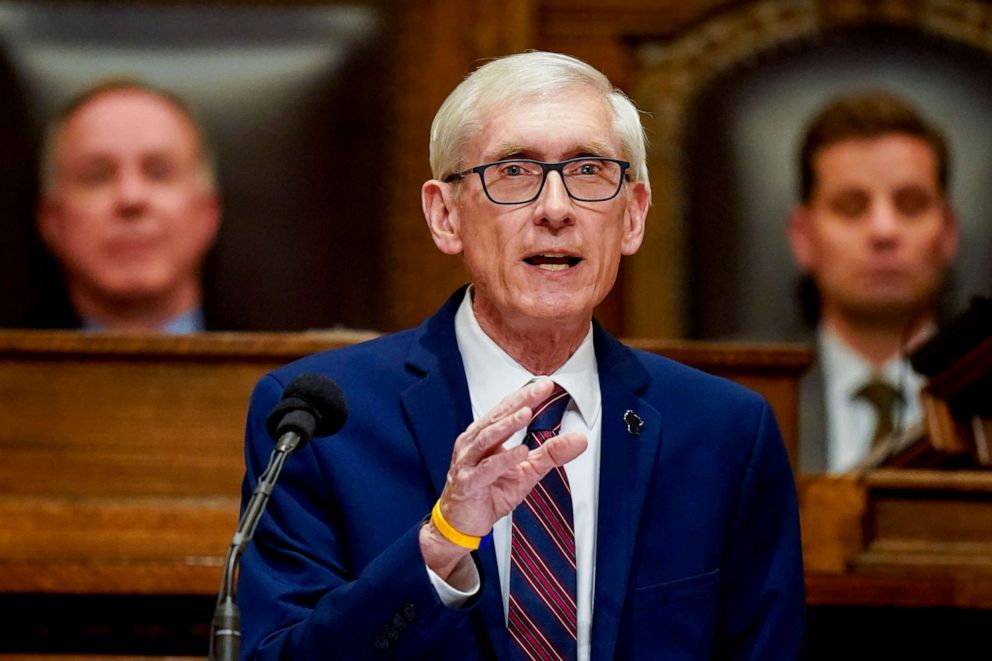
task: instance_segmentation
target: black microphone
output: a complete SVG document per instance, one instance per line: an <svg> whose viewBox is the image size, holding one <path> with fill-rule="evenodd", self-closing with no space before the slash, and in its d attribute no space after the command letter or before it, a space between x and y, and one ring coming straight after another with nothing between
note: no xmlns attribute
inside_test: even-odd
<svg viewBox="0 0 992 661"><path fill-rule="evenodd" d="M295 377L287 386L280 401L273 407L266 421L266 427L270 435L277 440L277 448L287 445L290 452L301 444L308 442L312 436L322 437L333 435L341 429L347 417L347 406L343 392L332 379L318 374L306 373Z"/></svg>
<svg viewBox="0 0 992 661"><path fill-rule="evenodd" d="M336 383L328 377L312 373L297 375L287 386L279 402L273 407L266 421L266 428L276 443L267 467L261 476L241 519L228 551L223 578L211 627L209 659L213 661L237 661L240 647L240 613L235 601L234 578L241 553L250 541L284 463L289 454L315 436L321 437L336 434L345 423L347 416L347 404L343 393Z"/></svg>

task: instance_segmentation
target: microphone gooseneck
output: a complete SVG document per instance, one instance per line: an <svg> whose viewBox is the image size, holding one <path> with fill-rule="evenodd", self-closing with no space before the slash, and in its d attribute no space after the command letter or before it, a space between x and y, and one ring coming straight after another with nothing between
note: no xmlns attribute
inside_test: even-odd
<svg viewBox="0 0 992 661"><path fill-rule="evenodd" d="M214 661L237 661L240 649L240 614L235 598L234 581L240 556L251 540L284 463L290 453L314 437L329 436L339 431L347 419L347 405L343 392L331 378L317 374L307 373L296 377L287 385L279 402L273 408L266 419L266 429L276 442L267 466L259 478L250 500L245 508L228 550L223 577L211 626L209 660Z"/></svg>

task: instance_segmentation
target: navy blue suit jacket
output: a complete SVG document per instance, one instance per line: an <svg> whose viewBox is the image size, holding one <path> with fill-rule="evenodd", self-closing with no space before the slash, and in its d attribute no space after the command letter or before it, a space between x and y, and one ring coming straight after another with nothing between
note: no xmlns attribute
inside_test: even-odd
<svg viewBox="0 0 992 661"><path fill-rule="evenodd" d="M493 547L473 553L483 581L479 593L462 609L442 606L431 585L419 550L418 531L444 486L454 438L473 421L468 391L453 322L461 291L420 327L343 349L312 355L261 378L251 399L246 442L247 466L243 497L247 499L274 446L263 424L286 384L300 372L319 372L333 377L347 394L350 412L343 430L331 439L316 439L290 456L240 569L238 601L242 611L243 657L267 659L505 659L508 645ZM804 638L804 594L797 505L791 470L773 414L763 398L734 384L649 353L625 347L597 326L594 331L603 410L592 648L592 659L790 659L799 657ZM629 434L623 415L632 409L645 421L640 435Z"/></svg>

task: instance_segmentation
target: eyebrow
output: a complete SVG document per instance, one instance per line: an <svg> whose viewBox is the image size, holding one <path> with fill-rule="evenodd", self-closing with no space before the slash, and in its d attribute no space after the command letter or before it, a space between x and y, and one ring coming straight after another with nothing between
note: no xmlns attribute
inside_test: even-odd
<svg viewBox="0 0 992 661"><path fill-rule="evenodd" d="M506 143L497 147L493 160L498 161L515 158L522 158L536 160L541 160L533 149L510 143ZM573 154L569 158L588 156L593 157L604 157L611 151L605 143L597 142L583 144L577 145L565 152L567 154Z"/></svg>

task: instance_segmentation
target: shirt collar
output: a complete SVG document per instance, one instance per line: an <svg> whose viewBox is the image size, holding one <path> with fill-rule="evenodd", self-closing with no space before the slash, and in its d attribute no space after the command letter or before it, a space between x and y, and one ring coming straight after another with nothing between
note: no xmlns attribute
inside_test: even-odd
<svg viewBox="0 0 992 661"><path fill-rule="evenodd" d="M474 412L476 418L488 411L509 393L538 378L517 362L483 331L475 316L471 300L472 287L470 285L455 316L455 333L465 370ZM601 400L598 379L598 370L593 341L591 322L589 329L580 345L564 364L549 377L570 393L574 407L588 427L592 427L600 416Z"/></svg>
<svg viewBox="0 0 992 661"><path fill-rule="evenodd" d="M834 392L848 399L853 398L859 389L874 376L878 376L893 386L912 392L912 388L918 388L921 380L912 370L908 360L900 355L896 355L879 368L875 369L839 337L822 326L817 333L822 367L826 377L826 381Z"/></svg>
<svg viewBox="0 0 992 661"><path fill-rule="evenodd" d="M199 332L205 330L205 324L204 315L202 309L198 307L188 312L173 318L158 327L158 331L168 334L183 334ZM92 320L83 320L82 329L89 331L102 331L107 330L107 326Z"/></svg>
<svg viewBox="0 0 992 661"><path fill-rule="evenodd" d="M177 334L182 334L199 332L205 330L205 324L203 312L201 308L197 308L185 314L179 316L171 320L162 326L162 331L166 333Z"/></svg>

